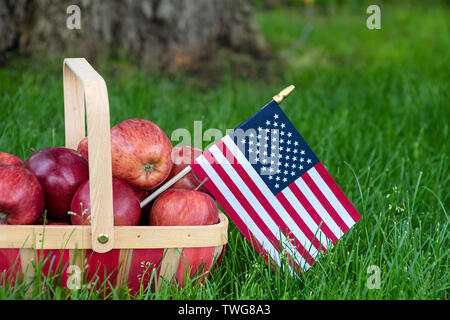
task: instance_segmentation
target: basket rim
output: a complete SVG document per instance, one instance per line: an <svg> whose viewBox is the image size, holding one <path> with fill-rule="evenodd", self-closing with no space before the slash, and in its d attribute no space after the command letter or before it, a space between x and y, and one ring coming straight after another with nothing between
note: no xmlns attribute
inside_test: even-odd
<svg viewBox="0 0 450 320"><path fill-rule="evenodd" d="M219 223L213 225L193 226L114 226L114 234L115 240L113 249L151 249L174 248L205 247L209 247L225 245L228 239L228 219L224 213L219 210ZM91 226L70 225L66 226L57 225L53 226L35 225L0 225L0 249L19 249L23 248L38 249L92 249L92 230Z"/></svg>

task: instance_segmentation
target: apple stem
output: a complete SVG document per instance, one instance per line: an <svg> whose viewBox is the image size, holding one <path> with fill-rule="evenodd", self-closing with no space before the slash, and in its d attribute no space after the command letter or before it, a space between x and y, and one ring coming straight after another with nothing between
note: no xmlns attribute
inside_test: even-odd
<svg viewBox="0 0 450 320"><path fill-rule="evenodd" d="M144 165L144 170L146 173L150 173L152 172L154 168L154 164L150 162Z"/></svg>
<svg viewBox="0 0 450 320"><path fill-rule="evenodd" d="M31 152L36 153L37 151L35 148L31 147L30 146L30 151L33 151Z"/></svg>
<svg viewBox="0 0 450 320"><path fill-rule="evenodd" d="M193 190L197 191L201 188L208 179L208 177L207 177Z"/></svg>

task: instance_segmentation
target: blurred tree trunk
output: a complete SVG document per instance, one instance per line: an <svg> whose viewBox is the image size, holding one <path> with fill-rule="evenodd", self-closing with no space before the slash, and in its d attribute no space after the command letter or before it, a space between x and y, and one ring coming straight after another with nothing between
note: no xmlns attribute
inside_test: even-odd
<svg viewBox="0 0 450 320"><path fill-rule="evenodd" d="M262 57L267 54L266 45L251 17L252 10L249 1L229 0L129 0L121 1L97 0L0 0L0 54L13 50L25 52L39 52L51 50L57 53L68 53L73 56L80 55L90 57L109 49L128 52L142 60L165 65L178 65L191 64L210 56L219 48L225 47L235 51ZM65 22L72 15L67 13L67 8L71 5L76 5L80 8L81 26L80 30L69 30Z"/></svg>
<svg viewBox="0 0 450 320"><path fill-rule="evenodd" d="M5 52L5 51L17 49L20 35L20 29L22 28L22 24L25 19L27 0L20 0L14 1L0 0L0 54Z"/></svg>

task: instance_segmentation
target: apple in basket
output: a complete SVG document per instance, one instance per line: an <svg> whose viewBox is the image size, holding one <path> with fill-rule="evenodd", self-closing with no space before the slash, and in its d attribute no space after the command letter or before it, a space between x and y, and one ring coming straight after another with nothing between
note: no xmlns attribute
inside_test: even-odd
<svg viewBox="0 0 450 320"><path fill-rule="evenodd" d="M129 119L119 123L111 128L111 147L112 169L113 176L122 180L137 188L147 190L154 188L166 180L172 168L171 153L172 149L172 145L169 139L162 129L152 122L144 119ZM79 144L78 151L88 160L88 141L85 137Z"/></svg>
<svg viewBox="0 0 450 320"><path fill-rule="evenodd" d="M139 225L148 225L150 212L152 207L153 201L152 201L142 208L141 209L141 216L140 218ZM133 188L138 198L139 202L141 202L146 199L149 195L149 192L141 189Z"/></svg>
<svg viewBox="0 0 450 320"><path fill-rule="evenodd" d="M210 225L218 223L219 219L217 205L212 197L202 192L192 190L178 189L172 189L166 191L158 197L153 205L150 215L150 225L167 226Z"/></svg>
<svg viewBox="0 0 450 320"><path fill-rule="evenodd" d="M24 164L24 162L18 157L12 154L0 151L0 164L14 165L23 166Z"/></svg>
<svg viewBox="0 0 450 320"><path fill-rule="evenodd" d="M141 210L139 200L133 188L127 184L127 183L116 178L113 178L113 205L114 225L119 226L134 226L138 224L140 218ZM73 225L91 225L91 223L89 181L88 179L77 190L72 200L70 209L71 213L71 221Z"/></svg>
<svg viewBox="0 0 450 320"><path fill-rule="evenodd" d="M37 225L71 225L67 222L59 221L50 220L47 220L42 214L36 221L34 224Z"/></svg>
<svg viewBox="0 0 450 320"><path fill-rule="evenodd" d="M186 167L196 158L202 154L202 150L194 147L188 146L177 146L172 149L172 158L173 166L171 171L167 179L168 180L172 178ZM184 176L170 187L170 189L185 189L196 190L207 193L211 195L207 189L203 185L198 188L198 187L202 182L196 175L192 170Z"/></svg>
<svg viewBox="0 0 450 320"><path fill-rule="evenodd" d="M216 204L212 197L205 193L192 190L176 189L172 189L165 192L155 200L150 215L150 226L188 226L211 225L219 222L218 209ZM185 274L189 274L190 277L201 274L203 278L212 266L212 262L214 247L207 247L205 248L184 248L181 254L180 261L175 276L179 286L184 286ZM185 272L189 269L189 272Z"/></svg>
<svg viewBox="0 0 450 320"><path fill-rule="evenodd" d="M77 151L62 147L49 147L41 150L32 155L25 163L26 168L30 170L38 179L44 189L47 213L48 220L67 221L70 219L68 213L73 196L78 187L89 178L89 171L87 162Z"/></svg>
<svg viewBox="0 0 450 320"><path fill-rule="evenodd" d="M9 224L16 225L33 224L40 217L45 205L45 198L43 189L38 180L30 171L21 166L4 165L0 165L0 224Z"/></svg>

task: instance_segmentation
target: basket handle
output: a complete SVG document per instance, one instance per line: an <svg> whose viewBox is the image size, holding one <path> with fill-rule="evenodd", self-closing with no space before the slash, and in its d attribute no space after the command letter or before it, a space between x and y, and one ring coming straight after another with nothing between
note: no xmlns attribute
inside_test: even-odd
<svg viewBox="0 0 450 320"><path fill-rule="evenodd" d="M92 249L96 252L102 253L110 251L114 246L114 233L111 153L110 132L110 118L107 88L104 80L84 58L71 58L64 60L63 78L64 88L65 134L66 147L76 149L79 143L85 136L85 103L86 105L86 115L89 141L88 148L89 156L90 194Z"/></svg>

